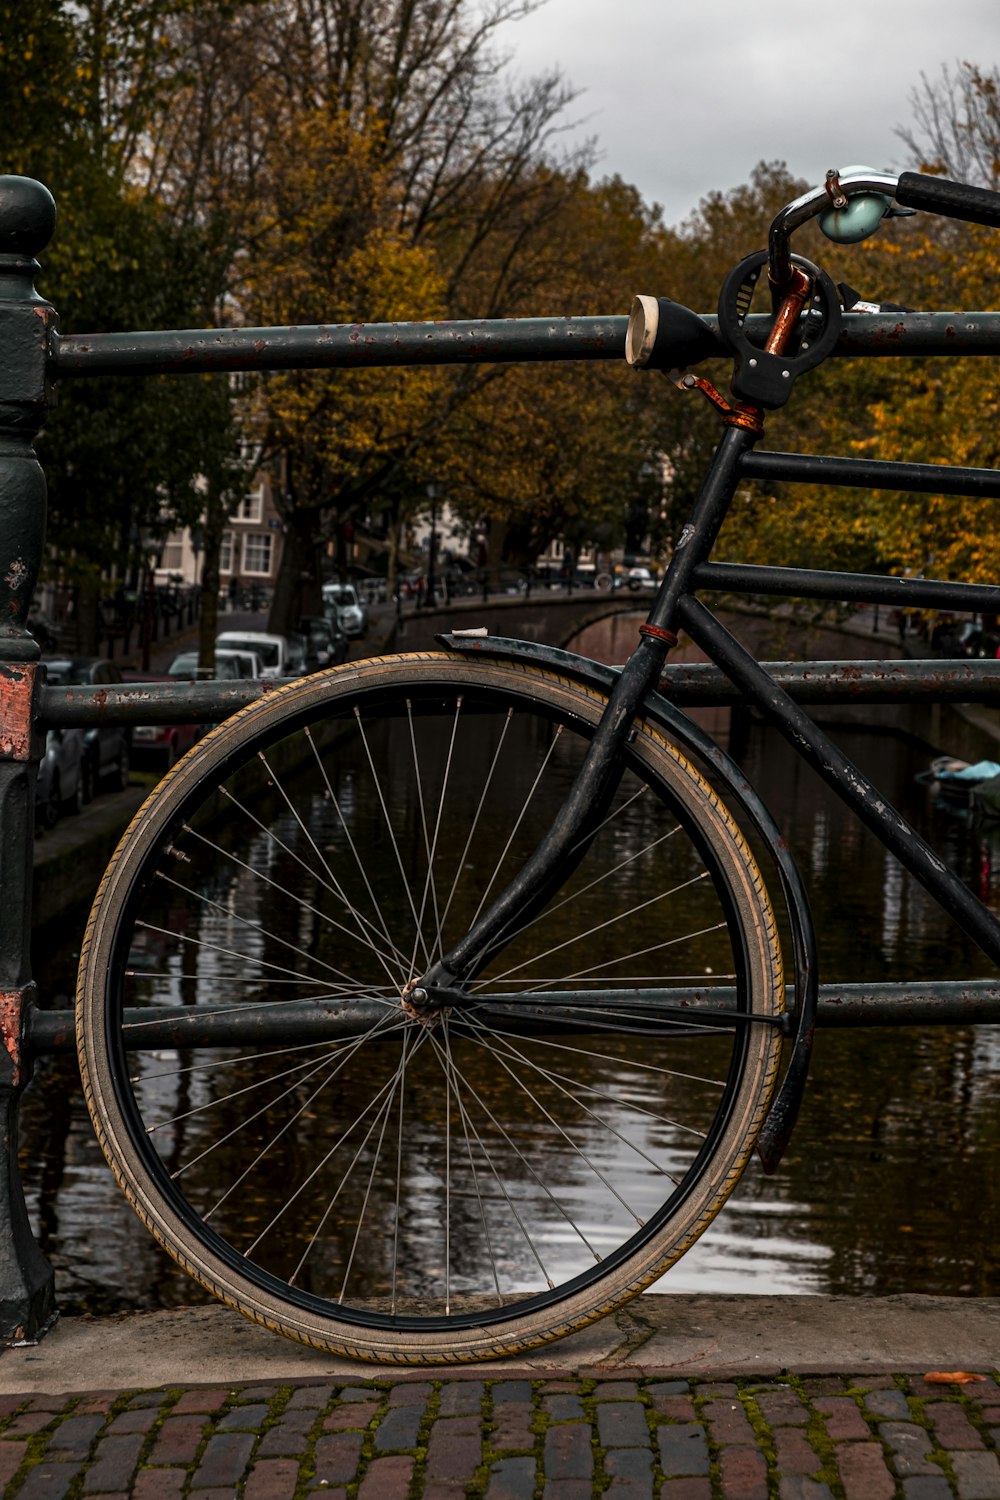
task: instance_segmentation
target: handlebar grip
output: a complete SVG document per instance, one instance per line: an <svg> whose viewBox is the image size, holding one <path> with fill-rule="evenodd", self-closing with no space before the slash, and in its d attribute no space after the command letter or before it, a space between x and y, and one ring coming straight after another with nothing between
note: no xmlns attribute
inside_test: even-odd
<svg viewBox="0 0 1000 1500"><path fill-rule="evenodd" d="M895 197L901 206L923 209L940 215L989 226L1000 228L1000 193L938 177L906 171L899 177Z"/></svg>

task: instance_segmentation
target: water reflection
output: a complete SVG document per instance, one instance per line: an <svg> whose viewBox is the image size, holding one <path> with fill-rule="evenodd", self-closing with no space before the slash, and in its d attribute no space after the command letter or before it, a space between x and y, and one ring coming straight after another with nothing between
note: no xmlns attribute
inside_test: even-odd
<svg viewBox="0 0 1000 1500"><path fill-rule="evenodd" d="M895 1292L996 1293L991 1280L1000 1221L1000 1036L997 1028L826 1034L819 1037L813 1076L791 1150L777 1177L766 1180L753 1165L726 1211L664 1281L664 1290L871 1293ZM931 899L860 829L782 743L754 725L743 761L791 842L808 880L821 940L824 978L841 980L978 975L985 969L974 948L943 919ZM71 1065L44 1059L23 1110L23 1161L30 1209L45 1251L55 1263L63 1306L103 1310L188 1303L200 1293L159 1251L121 1198L93 1140ZM927 757L907 742L854 732L840 739L879 785L926 831L952 865L996 902L996 838L934 808L911 779ZM246 873L208 893L215 906L203 929L213 948L198 950L197 970L221 984L239 967L241 953L280 967L284 960L272 936L245 925L260 906L260 888ZM183 902L173 902L137 960L162 974L171 998L184 1004L194 969L178 961L189 916ZM168 1055L142 1085L165 1115L186 1115L205 1101L205 1079L177 1074ZM432 1234L425 1191L440 1171L431 1137L414 1141L427 1180L414 1173L408 1192L409 1225ZM252 846L252 863L283 885L294 876L292 856L261 836ZM306 908L300 909L295 940L324 953L324 936ZM35 961L48 994L68 985L65 972L40 953ZM363 797L360 777L348 774L339 789L343 807ZM600 1250L603 1225L580 1208L581 1222ZM546 1253L561 1254L559 1226L547 1231ZM186 1131L178 1129L163 1151L187 1150ZM636 1088L636 1076L622 1072L616 1086Z"/></svg>

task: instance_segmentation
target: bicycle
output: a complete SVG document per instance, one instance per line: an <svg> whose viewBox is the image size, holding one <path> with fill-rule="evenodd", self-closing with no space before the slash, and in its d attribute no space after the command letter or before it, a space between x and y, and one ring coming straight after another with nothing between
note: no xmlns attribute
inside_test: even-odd
<svg viewBox="0 0 1000 1500"><path fill-rule="evenodd" d="M81 957L78 1033L84 1089L100 1143L130 1202L164 1248L205 1287L258 1322L319 1348L387 1363L461 1362L512 1354L587 1325L654 1283L713 1220L755 1149L773 1171L790 1134L808 1068L819 979L806 890L771 817L735 764L658 690L663 664L682 627L997 963L1000 925L696 596L707 589L998 610L998 588L712 563L712 548L738 483L764 476L1000 495L1000 475L986 471L753 452L768 411L786 402L796 379L832 353L845 320L830 277L789 250L795 228L832 209L869 233L898 206L1000 225L1000 196L933 178L861 173L828 181L778 214L766 250L746 258L724 282L716 325L665 298L638 297L628 328L627 359L701 389L719 410L724 432L630 659L620 668L474 631L443 637L445 650L357 661L282 687L214 729L155 788L118 846L92 910ZM731 398L686 369L717 349L721 336L735 361ZM751 314L752 289L766 267L773 311Z"/></svg>

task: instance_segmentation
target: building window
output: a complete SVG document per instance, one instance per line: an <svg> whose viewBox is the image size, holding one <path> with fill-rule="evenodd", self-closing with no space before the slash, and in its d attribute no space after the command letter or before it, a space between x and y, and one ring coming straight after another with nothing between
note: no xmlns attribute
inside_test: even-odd
<svg viewBox="0 0 1000 1500"><path fill-rule="evenodd" d="M248 492L242 499L231 517L232 520L241 522L260 523L262 516L263 502L261 489Z"/></svg>
<svg viewBox="0 0 1000 1500"><path fill-rule="evenodd" d="M271 572L272 538L269 533L260 533L244 537L243 560L243 571L247 574L262 576L269 576Z"/></svg>
<svg viewBox="0 0 1000 1500"><path fill-rule="evenodd" d="M233 533L228 531L223 533L220 545L220 556L219 567L221 573L233 573Z"/></svg>
<svg viewBox="0 0 1000 1500"><path fill-rule="evenodd" d="M160 565L162 569L176 572L181 569L183 559L182 542L170 540L164 543L161 554Z"/></svg>

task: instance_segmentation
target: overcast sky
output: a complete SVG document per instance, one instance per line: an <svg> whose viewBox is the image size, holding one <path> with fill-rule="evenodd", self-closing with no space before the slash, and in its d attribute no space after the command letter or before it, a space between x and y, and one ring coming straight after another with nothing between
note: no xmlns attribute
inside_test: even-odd
<svg viewBox="0 0 1000 1500"><path fill-rule="evenodd" d="M910 95L923 73L939 78L942 64L965 60L990 70L1000 56L1000 0L799 0L799 4L755 5L735 0L548 0L534 15L504 28L500 35L518 73L531 75L557 65L581 94L571 109L579 137L595 136L601 153L595 176L618 173L663 207L667 224L681 222L710 189L726 190L746 181L758 160L785 160L793 173L819 183L828 167L859 163L890 171L909 165L895 130L911 121Z"/></svg>

